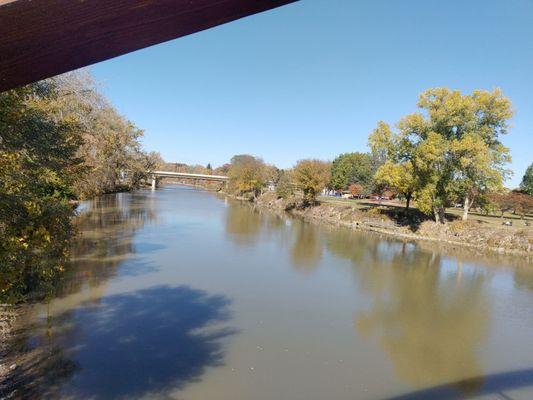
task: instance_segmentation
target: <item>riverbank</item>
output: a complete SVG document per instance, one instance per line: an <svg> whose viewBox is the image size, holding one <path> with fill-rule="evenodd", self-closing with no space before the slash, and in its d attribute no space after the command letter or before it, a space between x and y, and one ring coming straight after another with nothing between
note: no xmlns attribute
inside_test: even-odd
<svg viewBox="0 0 533 400"><path fill-rule="evenodd" d="M7 399L11 398L11 389L12 385L10 383L15 373L17 366L15 359L12 354L10 354L9 349L14 339L14 325L21 314L20 307L16 308L12 306L2 304L0 307L0 399Z"/></svg>
<svg viewBox="0 0 533 400"><path fill-rule="evenodd" d="M432 221L423 219L414 211L407 217L401 209L393 210L389 208L376 206L365 210L358 210L348 205L328 203L323 202L311 207L302 207L298 199L278 199L275 193L267 192L258 198L255 203L259 207L279 212L283 212L309 220L358 230L371 231L409 240L442 242L441 243L492 251L498 253L513 254L531 256L533 252L533 229L529 227L521 228L486 226L478 221L464 221L458 220L443 224L436 224Z"/></svg>
<svg viewBox="0 0 533 400"><path fill-rule="evenodd" d="M49 373L50 367L57 367L61 361L57 357L52 348L41 347L27 344L29 339L27 332L31 327L27 320L33 305L25 304L15 306L1 305L0 309L0 400L44 398L49 398L37 387L54 387L54 375Z"/></svg>

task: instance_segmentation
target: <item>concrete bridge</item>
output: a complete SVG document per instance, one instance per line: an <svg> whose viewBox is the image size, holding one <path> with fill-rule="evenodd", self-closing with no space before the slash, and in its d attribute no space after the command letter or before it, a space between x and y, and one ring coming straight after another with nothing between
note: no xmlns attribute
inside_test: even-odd
<svg viewBox="0 0 533 400"><path fill-rule="evenodd" d="M165 178L173 178L184 179L199 180L219 182L224 182L224 183L229 181L229 177L220 175L195 174L193 173L171 172L169 171L154 171L150 173L152 180L151 182L152 190L156 190L158 179Z"/></svg>

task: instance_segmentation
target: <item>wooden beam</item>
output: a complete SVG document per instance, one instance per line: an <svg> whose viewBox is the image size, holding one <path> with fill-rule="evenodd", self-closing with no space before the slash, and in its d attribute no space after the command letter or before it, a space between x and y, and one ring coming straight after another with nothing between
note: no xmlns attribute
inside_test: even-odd
<svg viewBox="0 0 533 400"><path fill-rule="evenodd" d="M298 0L0 0L0 92L9 89L85 66L143 48L206 29L253 14L293 2Z"/></svg>

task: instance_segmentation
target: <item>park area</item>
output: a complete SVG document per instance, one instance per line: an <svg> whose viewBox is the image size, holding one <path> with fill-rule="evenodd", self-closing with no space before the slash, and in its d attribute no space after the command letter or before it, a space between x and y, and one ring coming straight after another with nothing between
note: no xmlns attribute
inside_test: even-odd
<svg viewBox="0 0 533 400"><path fill-rule="evenodd" d="M533 214L531 209L521 214L512 210L499 211L485 212L478 209L474 209L469 212L469 221L489 227L499 227L504 226L508 228L521 229L532 226L533 221ZM376 214L380 210L383 215L390 215L405 211L405 201L395 200L379 200L367 199L345 198L333 196L323 196L318 199L323 203L344 206L349 206L354 209L372 214ZM450 222L461 220L463 212L462 208L456 207L450 207L446 209L446 220ZM422 213L416 207L416 203L412 203L408 212L414 218L424 218Z"/></svg>

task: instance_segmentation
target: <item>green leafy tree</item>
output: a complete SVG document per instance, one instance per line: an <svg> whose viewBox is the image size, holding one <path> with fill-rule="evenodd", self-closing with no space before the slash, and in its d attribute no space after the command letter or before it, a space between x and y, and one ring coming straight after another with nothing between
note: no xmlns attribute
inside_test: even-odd
<svg viewBox="0 0 533 400"><path fill-rule="evenodd" d="M533 162L527 169L523 177L521 182L520 187L521 190L529 195L533 196Z"/></svg>
<svg viewBox="0 0 533 400"><path fill-rule="evenodd" d="M374 186L387 188L404 196L406 200L406 210L408 210L410 205L411 200L418 187L419 181L415 173L414 168L413 158L404 156L414 150L407 142L399 140L399 136L393 134L389 125L380 120L377 127L369 137L369 144L374 158L384 162L377 170L374 177Z"/></svg>
<svg viewBox="0 0 533 400"><path fill-rule="evenodd" d="M510 160L509 151L499 140L500 136L507 133L508 121L512 114L510 101L497 89L491 92L476 90L470 95L463 95L458 91L452 91L446 88L428 89L420 95L418 106L422 111L403 117L398 124L398 132L394 134L386 124L380 123L378 127L372 134L369 141L374 153L382 154L390 164L385 164L378 171L377 177L404 193L405 188L411 188L420 210L428 214L433 214L436 221L444 222L444 209L451 201L457 199L462 201L464 205L463 219L467 219L469 210L477 196L483 196L502 187L502 183L510 171L504 168ZM387 177L386 169L399 174L401 179Z"/></svg>
<svg viewBox="0 0 533 400"><path fill-rule="evenodd" d="M69 202L75 195L71 188L76 178L83 170L77 152L82 142L82 130L75 119L61 116L61 94L56 80L52 79L6 92L0 94L0 302L18 302L33 291L44 295L63 270L73 229L70 218L75 211Z"/></svg>
<svg viewBox="0 0 533 400"><path fill-rule="evenodd" d="M90 75L83 71L63 75L0 94L0 301L17 302L31 293L42 294L50 290L63 270L73 232L71 221L74 211L71 201L123 189L130 189L143 185L148 171L163 163L160 155L155 153L147 154L141 150L140 139L142 132L118 113L98 91Z"/></svg>
<svg viewBox="0 0 533 400"><path fill-rule="evenodd" d="M375 166L378 167L384 164L389 158L394 157L397 150L394 146L395 144L393 140L394 135L389 125L383 121L379 121L377 126L369 137L369 143L371 150L371 155L374 161Z"/></svg>
<svg viewBox="0 0 533 400"><path fill-rule="evenodd" d="M377 184L381 184L395 192L404 196L406 200L406 210L409 210L410 203L417 186L417 182L411 163L406 162L395 164L389 161L377 170L374 180Z"/></svg>
<svg viewBox="0 0 533 400"><path fill-rule="evenodd" d="M346 190L350 184L356 183L362 185L366 192L371 191L372 180L374 172L372 157L368 154L355 152L356 153L345 153L338 156L331 164L331 187L336 190Z"/></svg>
<svg viewBox="0 0 533 400"><path fill-rule="evenodd" d="M294 168L293 175L296 186L303 192L304 198L304 203L308 205L312 205L316 203L316 198L321 191L325 188L330 180L330 163L315 159L299 160Z"/></svg>
<svg viewBox="0 0 533 400"><path fill-rule="evenodd" d="M429 118L426 122L429 129L439 135L443 140L444 163L439 177L437 198L442 205L446 205L449 200L455 197L463 200L463 220L467 219L469 211L477 196L485 196L492 191L503 189L503 182L510 172L505 167L510 160L509 150L500 141L500 136L508 133L508 121L512 115L511 102L501 94L500 90L489 91L475 90L472 95L463 95L459 92L441 88L429 90L422 94L418 105L427 113Z"/></svg>

